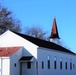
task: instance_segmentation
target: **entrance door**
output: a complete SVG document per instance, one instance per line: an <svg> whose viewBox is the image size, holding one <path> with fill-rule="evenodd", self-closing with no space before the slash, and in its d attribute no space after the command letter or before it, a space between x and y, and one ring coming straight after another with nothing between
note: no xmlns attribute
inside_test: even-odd
<svg viewBox="0 0 76 75"><path fill-rule="evenodd" d="M20 65L20 75L26 75L26 63L21 62Z"/></svg>
<svg viewBox="0 0 76 75"><path fill-rule="evenodd" d="M21 62L20 67L20 75L32 75L30 74L35 75L36 75L36 72L35 63L25 62Z"/></svg>
<svg viewBox="0 0 76 75"><path fill-rule="evenodd" d="M22 63L22 75L26 75L26 63Z"/></svg>

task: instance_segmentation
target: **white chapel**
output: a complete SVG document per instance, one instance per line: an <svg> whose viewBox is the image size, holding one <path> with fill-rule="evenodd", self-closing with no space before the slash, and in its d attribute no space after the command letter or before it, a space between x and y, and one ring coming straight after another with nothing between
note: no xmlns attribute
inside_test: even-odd
<svg viewBox="0 0 76 75"><path fill-rule="evenodd" d="M61 42L60 41L61 38L60 38L57 27L56 19L54 17L53 26L52 24L52 29L50 37L49 36L50 41L47 41L43 40L33 37L20 33L19 33L12 31L9 30L5 32L1 35L0 36L0 75L76 75L76 54L70 50L62 46Z"/></svg>

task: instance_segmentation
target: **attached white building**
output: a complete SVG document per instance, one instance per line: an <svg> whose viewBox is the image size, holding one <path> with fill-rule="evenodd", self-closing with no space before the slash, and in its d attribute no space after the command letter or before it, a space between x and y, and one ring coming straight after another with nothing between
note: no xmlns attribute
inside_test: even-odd
<svg viewBox="0 0 76 75"><path fill-rule="evenodd" d="M19 69L19 60L22 56L22 48L20 47L1 47L0 50L0 66L1 64L0 69L0 75L11 75L16 74L14 75L19 75L19 72L18 74L19 70L18 67Z"/></svg>
<svg viewBox="0 0 76 75"><path fill-rule="evenodd" d="M0 66L1 64L0 69L0 75L76 75L76 54L61 45L60 38L58 32L56 23L56 19L54 17L54 19L51 35L50 37L50 41L40 40L40 39L29 36L23 34L10 31L9 30L7 31L1 35L0 36Z"/></svg>

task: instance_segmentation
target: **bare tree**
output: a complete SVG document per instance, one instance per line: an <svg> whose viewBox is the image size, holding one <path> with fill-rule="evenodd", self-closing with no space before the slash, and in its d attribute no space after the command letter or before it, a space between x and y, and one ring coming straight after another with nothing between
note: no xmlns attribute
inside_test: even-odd
<svg viewBox="0 0 76 75"><path fill-rule="evenodd" d="M0 6L0 34L4 33L6 30L10 30L14 31L19 32L21 31L21 27L19 26L21 25L19 20L14 18L12 15L12 12L7 10L8 9L2 6Z"/></svg>
<svg viewBox="0 0 76 75"><path fill-rule="evenodd" d="M41 39L46 40L46 35L47 33L39 26L34 26L30 27L26 27L25 30L25 34L33 37Z"/></svg>

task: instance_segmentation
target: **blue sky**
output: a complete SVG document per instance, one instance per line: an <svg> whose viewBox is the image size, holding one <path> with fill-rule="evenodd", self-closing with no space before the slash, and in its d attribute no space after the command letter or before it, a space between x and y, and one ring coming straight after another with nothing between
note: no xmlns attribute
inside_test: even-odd
<svg viewBox="0 0 76 75"><path fill-rule="evenodd" d="M14 16L20 20L22 24L22 26L23 28L27 26L40 25L44 30L48 32L49 36L51 32L52 23L55 16L56 18L58 28L59 34L61 38L65 43L72 51L76 53L76 0L0 0L1 3L6 7L13 12Z"/></svg>

